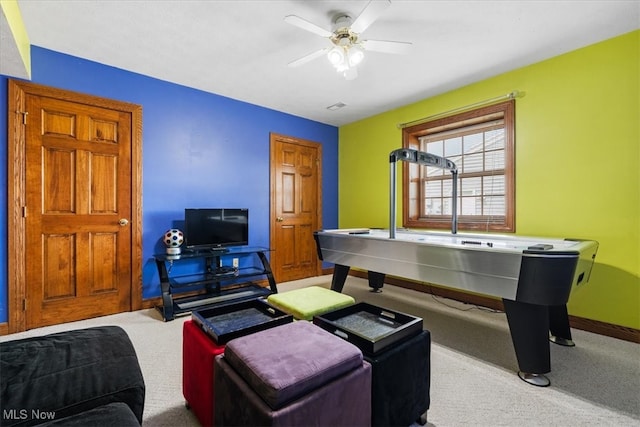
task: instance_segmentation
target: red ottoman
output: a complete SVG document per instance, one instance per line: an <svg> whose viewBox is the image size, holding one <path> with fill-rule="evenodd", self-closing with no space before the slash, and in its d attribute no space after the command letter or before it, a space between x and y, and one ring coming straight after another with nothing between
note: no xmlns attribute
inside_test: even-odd
<svg viewBox="0 0 640 427"><path fill-rule="evenodd" d="M183 394L186 402L198 419L202 426L214 426L214 357L224 352L225 345L218 345L191 320L184 322L183 333Z"/></svg>

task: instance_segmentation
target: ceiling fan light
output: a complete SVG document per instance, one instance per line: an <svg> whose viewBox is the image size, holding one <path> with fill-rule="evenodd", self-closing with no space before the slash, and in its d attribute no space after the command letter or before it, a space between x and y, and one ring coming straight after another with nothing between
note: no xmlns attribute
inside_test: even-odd
<svg viewBox="0 0 640 427"><path fill-rule="evenodd" d="M338 73L342 73L348 70L349 70L349 66L347 62L342 62L344 63L338 64L335 66L336 70Z"/></svg>
<svg viewBox="0 0 640 427"><path fill-rule="evenodd" d="M343 75L346 80L353 80L358 76L356 68L349 68L343 71Z"/></svg>
<svg viewBox="0 0 640 427"><path fill-rule="evenodd" d="M337 66L344 62L345 56L344 50L342 48L335 46L337 47L332 48L327 54L327 56L332 65Z"/></svg>
<svg viewBox="0 0 640 427"><path fill-rule="evenodd" d="M354 66L356 66L361 63L364 58L364 51L361 47L357 45L354 45L349 49L347 57L348 56L349 65L353 67Z"/></svg>

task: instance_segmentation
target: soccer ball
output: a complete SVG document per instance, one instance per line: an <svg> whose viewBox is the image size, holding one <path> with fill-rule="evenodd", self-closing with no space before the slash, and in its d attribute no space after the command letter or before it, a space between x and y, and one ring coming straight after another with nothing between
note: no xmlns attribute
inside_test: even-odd
<svg viewBox="0 0 640 427"><path fill-rule="evenodd" d="M184 240L184 236L182 231L178 229L171 229L166 231L163 237L163 242L167 248L175 248L179 247L183 244Z"/></svg>

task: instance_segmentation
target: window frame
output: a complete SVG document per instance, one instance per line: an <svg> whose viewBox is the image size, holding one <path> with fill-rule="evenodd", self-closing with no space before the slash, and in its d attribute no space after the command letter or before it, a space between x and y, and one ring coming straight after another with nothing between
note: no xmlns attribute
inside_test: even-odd
<svg viewBox="0 0 640 427"><path fill-rule="evenodd" d="M420 138L431 134L463 128L491 120L481 118L502 113L504 122L504 147L505 163L504 167L505 187L505 216L501 221L491 220L481 216L460 215L460 194L458 194L458 229L462 231L515 232L515 101L514 99L435 119L403 128L402 135L404 148L420 150L421 145ZM421 174L418 166L404 163L402 175L403 187L402 196L403 218L403 227L413 228L451 229L452 215L443 215L437 218L422 216L424 200L424 186L421 180ZM418 180L418 202L414 208L415 212L410 212L410 183ZM458 176L458 188L462 179L468 176L461 171L461 165L457 165L459 169ZM479 176L473 172L470 176ZM490 173L480 175L490 176ZM450 176L444 180L451 180ZM433 129L439 129L436 133ZM409 175L415 172L415 176Z"/></svg>

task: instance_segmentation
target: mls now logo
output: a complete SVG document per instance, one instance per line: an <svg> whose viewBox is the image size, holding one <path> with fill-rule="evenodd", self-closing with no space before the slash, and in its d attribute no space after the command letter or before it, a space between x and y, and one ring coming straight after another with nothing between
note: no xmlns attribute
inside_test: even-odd
<svg viewBox="0 0 640 427"><path fill-rule="evenodd" d="M8 420L25 420L29 419L38 420L51 420L55 419L55 411L42 411L38 409L26 410L28 409L4 409L2 413L3 419Z"/></svg>

